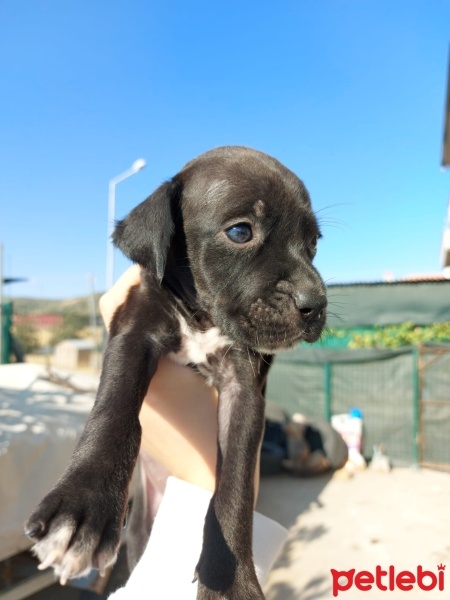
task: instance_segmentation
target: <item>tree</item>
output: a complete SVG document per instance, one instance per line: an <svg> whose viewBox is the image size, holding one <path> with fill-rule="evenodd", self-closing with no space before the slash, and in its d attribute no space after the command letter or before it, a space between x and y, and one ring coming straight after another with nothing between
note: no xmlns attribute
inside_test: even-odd
<svg viewBox="0 0 450 600"><path fill-rule="evenodd" d="M55 345L62 341L67 339L80 338L83 329L89 325L88 316L72 312L66 312L63 316L63 321L61 325L56 328L50 340L50 345Z"/></svg>
<svg viewBox="0 0 450 600"><path fill-rule="evenodd" d="M29 354L34 352L41 346L39 339L38 333L35 326L31 325L25 321L14 324L12 329L12 333L19 342L21 348L25 354Z"/></svg>

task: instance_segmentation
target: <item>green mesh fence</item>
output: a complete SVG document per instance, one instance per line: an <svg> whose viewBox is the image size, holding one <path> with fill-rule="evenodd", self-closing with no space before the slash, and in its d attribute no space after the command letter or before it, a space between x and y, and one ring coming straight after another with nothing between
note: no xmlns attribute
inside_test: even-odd
<svg viewBox="0 0 450 600"><path fill-rule="evenodd" d="M424 348L420 352L415 348L406 348L396 351L374 350L339 350L300 347L277 357L271 370L267 387L267 398L282 407L289 415L299 412L309 417L321 417L328 420L332 414L346 413L352 408L356 407L362 410L364 417L364 455L370 459L374 445L383 444L394 465L401 466L423 463L450 466L450 347Z"/></svg>
<svg viewBox="0 0 450 600"><path fill-rule="evenodd" d="M420 402L419 423L420 459L422 464L430 466L441 466L450 465L450 352L449 348L432 346L423 348L420 354L419 367Z"/></svg>

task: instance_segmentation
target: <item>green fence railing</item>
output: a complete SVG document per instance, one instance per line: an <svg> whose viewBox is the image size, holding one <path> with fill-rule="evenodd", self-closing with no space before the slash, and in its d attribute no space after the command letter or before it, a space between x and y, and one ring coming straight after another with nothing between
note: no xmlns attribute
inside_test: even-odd
<svg viewBox="0 0 450 600"><path fill-rule="evenodd" d="M12 320L12 302L7 302L0 305L1 315L0 321L2 329L2 339L0 357L0 364L4 364L8 363L11 351L11 333L10 335Z"/></svg>
<svg viewBox="0 0 450 600"><path fill-rule="evenodd" d="M450 439L450 346L439 346L441 352L436 354L436 347L409 347L396 350L355 350L300 347L286 353L278 355L270 372L267 388L267 398L280 406L290 415L297 412L311 418L318 417L330 420L332 415L346 413L352 408L362 409L364 420L364 455L370 459L374 445L383 444L394 465L416 465L427 462L450 464L450 445L443 442ZM433 361L423 359L433 351ZM432 364L432 368L426 368L426 364Z"/></svg>

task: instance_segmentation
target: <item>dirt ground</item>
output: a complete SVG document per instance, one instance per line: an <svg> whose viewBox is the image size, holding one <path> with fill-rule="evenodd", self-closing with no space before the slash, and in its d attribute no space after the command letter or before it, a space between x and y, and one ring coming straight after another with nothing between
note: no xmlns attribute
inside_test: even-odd
<svg viewBox="0 0 450 600"><path fill-rule="evenodd" d="M421 590L416 582L406 596L409 600L446 599L450 598L450 474L429 470L395 469L388 473L378 473L366 470L348 479L341 474L311 479L298 479L287 476L268 477L262 480L259 500L257 509L289 529L289 538L267 581L265 592L267 600L333 600L333 580L330 570L347 571L354 568L358 572L364 570L374 574L373 588L360 592L354 585L346 591L338 591L337 597L344 600L375 599L397 600L406 597L394 582L393 591L389 589L388 574L378 580L388 588L385 592L376 586L376 566L386 571L393 565L396 574L403 570L411 571L416 577L418 566L433 572L437 579L436 588L428 591ZM443 576L444 590L440 592L437 565L442 563L448 567ZM344 587L350 581L346 575L337 581ZM423 585L433 585L433 579L424 577Z"/></svg>
<svg viewBox="0 0 450 600"><path fill-rule="evenodd" d="M447 568L443 575L444 590L423 591L415 585L406 595L407 600L424 600L435 598L450 600L450 474L431 470L395 469L388 473L378 473L368 470L354 474L351 478L344 477L342 473L315 478L302 479L284 475L262 478L257 509L289 529L289 538L267 581L265 592L267 600L333 600L333 578L330 570L345 571L352 569L376 573L377 566L386 571L392 566L397 574L403 570L415 573L419 565L437 575L437 565L444 564ZM358 591L354 585L347 591L340 591L337 598L345 600L405 599L405 592L398 589L382 591L374 585L367 591ZM96 596L70 588L62 588L57 584L35 595L32 600L90 600ZM117 569L118 580L124 575Z"/></svg>
<svg viewBox="0 0 450 600"><path fill-rule="evenodd" d="M396 469L387 474L375 473L367 470L347 479L340 474L316 478L302 479L281 475L262 478L257 509L289 529L288 540L268 579L265 589L266 600L333 600L333 582L330 570L347 571L353 568L358 572L364 570L374 573L377 565L386 571L392 565L397 575L402 569L415 573L418 565L437 574L437 565L443 563L450 570L450 474L428 470ZM347 591L338 592L337 599L348 600L425 600L435 598L450 599L450 572L444 574L444 590L422 591L416 587L406 593L398 589L381 591L374 585L369 591L358 591L354 586ZM55 585L33 596L31 600L91 600L100 596Z"/></svg>

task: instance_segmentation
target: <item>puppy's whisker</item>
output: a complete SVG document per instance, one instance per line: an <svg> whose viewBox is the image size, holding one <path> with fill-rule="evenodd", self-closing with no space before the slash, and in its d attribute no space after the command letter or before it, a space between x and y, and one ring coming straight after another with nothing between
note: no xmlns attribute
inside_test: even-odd
<svg viewBox="0 0 450 600"><path fill-rule="evenodd" d="M340 309L344 309L347 305L344 303L329 303L329 306ZM328 312L330 312L329 310Z"/></svg>
<svg viewBox="0 0 450 600"><path fill-rule="evenodd" d="M256 379L256 375L252 360L251 359L249 349L247 346L248 359L254 376Z"/></svg>
<svg viewBox="0 0 450 600"><path fill-rule="evenodd" d="M265 359L264 355L260 355L263 362L269 366L271 365L271 362Z"/></svg>
<svg viewBox="0 0 450 600"><path fill-rule="evenodd" d="M342 228L350 228L346 222L337 219L326 214L325 215L321 214L325 211L328 211L333 208L345 206L349 206L351 203L337 203L337 204L326 206L319 209L315 210L315 214L318 221L320 225L328 226L329 224L336 225L336 224Z"/></svg>
<svg viewBox="0 0 450 600"><path fill-rule="evenodd" d="M333 316L334 317L341 322L344 323L344 319L338 313L330 312L329 310L329 315Z"/></svg>
<svg viewBox="0 0 450 600"><path fill-rule="evenodd" d="M352 203L348 202L339 202L341 203L337 203L325 206L315 210L315 214L317 215L317 214L337 207L348 206L352 206Z"/></svg>
<svg viewBox="0 0 450 600"><path fill-rule="evenodd" d="M257 342L257 346L260 347L259 336L258 337L258 332L256 329L255 332Z"/></svg>
<svg viewBox="0 0 450 600"><path fill-rule="evenodd" d="M319 217L318 219L319 225L321 229L326 228L331 228L331 227L342 230L346 229L350 229L349 228L348 224L342 221L335 219L329 219L325 220L325 219Z"/></svg>
<svg viewBox="0 0 450 600"><path fill-rule="evenodd" d="M233 344L229 344L229 345L222 357L221 364L223 364L223 362L226 356L233 346Z"/></svg>
<svg viewBox="0 0 450 600"><path fill-rule="evenodd" d="M329 310L328 313L330 315L333 317L337 317L335 318L340 319L342 318L340 314L331 310Z"/></svg>
<svg viewBox="0 0 450 600"><path fill-rule="evenodd" d="M340 284L330 284L334 287L332 289L328 291L328 296L330 297L334 297L338 296L343 297L348 297L348 294L342 293L336 293L333 291L335 286ZM331 280L332 282L332 279L330 279L326 282L328 285Z"/></svg>

